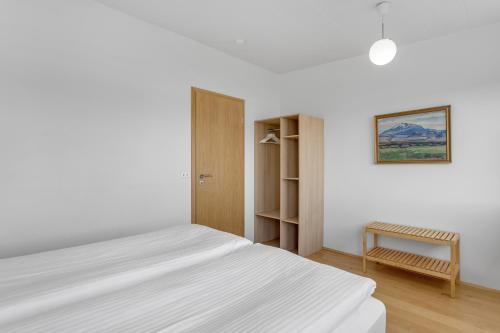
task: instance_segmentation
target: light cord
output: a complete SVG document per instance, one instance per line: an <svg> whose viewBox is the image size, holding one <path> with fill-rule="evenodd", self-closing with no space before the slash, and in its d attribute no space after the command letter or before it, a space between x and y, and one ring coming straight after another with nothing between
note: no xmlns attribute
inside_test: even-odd
<svg viewBox="0 0 500 333"><path fill-rule="evenodd" d="M382 24L381 26L382 30L381 28L382 32L382 39L385 39L385 31L384 20L384 16L382 16Z"/></svg>

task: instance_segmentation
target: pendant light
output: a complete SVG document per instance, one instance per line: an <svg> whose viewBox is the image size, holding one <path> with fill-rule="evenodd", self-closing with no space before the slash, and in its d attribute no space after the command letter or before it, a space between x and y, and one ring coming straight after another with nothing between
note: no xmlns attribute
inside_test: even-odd
<svg viewBox="0 0 500 333"><path fill-rule="evenodd" d="M378 12L381 17L382 23L382 38L374 43L371 47L369 53L369 57L372 63L380 66L385 65L391 62L394 58L397 52L397 47L394 41L385 37L384 24L384 16L388 13L390 5L390 1L384 1L377 4L376 8Z"/></svg>

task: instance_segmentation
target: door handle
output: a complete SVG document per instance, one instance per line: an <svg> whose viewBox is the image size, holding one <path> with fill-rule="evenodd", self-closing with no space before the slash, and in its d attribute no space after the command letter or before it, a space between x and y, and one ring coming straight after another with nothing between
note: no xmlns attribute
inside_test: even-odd
<svg viewBox="0 0 500 333"><path fill-rule="evenodd" d="M202 184L204 183L206 178L210 178L214 177L210 174L200 174L199 177L199 183Z"/></svg>

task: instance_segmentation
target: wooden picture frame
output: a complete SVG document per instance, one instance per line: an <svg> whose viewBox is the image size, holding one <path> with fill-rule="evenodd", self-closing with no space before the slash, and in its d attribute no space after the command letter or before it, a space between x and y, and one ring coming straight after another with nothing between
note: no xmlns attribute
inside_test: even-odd
<svg viewBox="0 0 500 333"><path fill-rule="evenodd" d="M375 139L375 163L380 164L403 163L451 163L451 105L435 107L388 114L378 115L374 117Z"/></svg>

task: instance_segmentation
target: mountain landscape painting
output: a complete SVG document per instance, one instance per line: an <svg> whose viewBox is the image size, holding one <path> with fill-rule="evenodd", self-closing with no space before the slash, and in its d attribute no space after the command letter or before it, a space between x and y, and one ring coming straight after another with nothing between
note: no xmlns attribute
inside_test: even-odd
<svg viewBox="0 0 500 333"><path fill-rule="evenodd" d="M405 163L440 162L451 162L450 149L450 106L444 106L435 108L411 111L392 114L383 115L375 117L376 141L376 159L377 163Z"/></svg>

